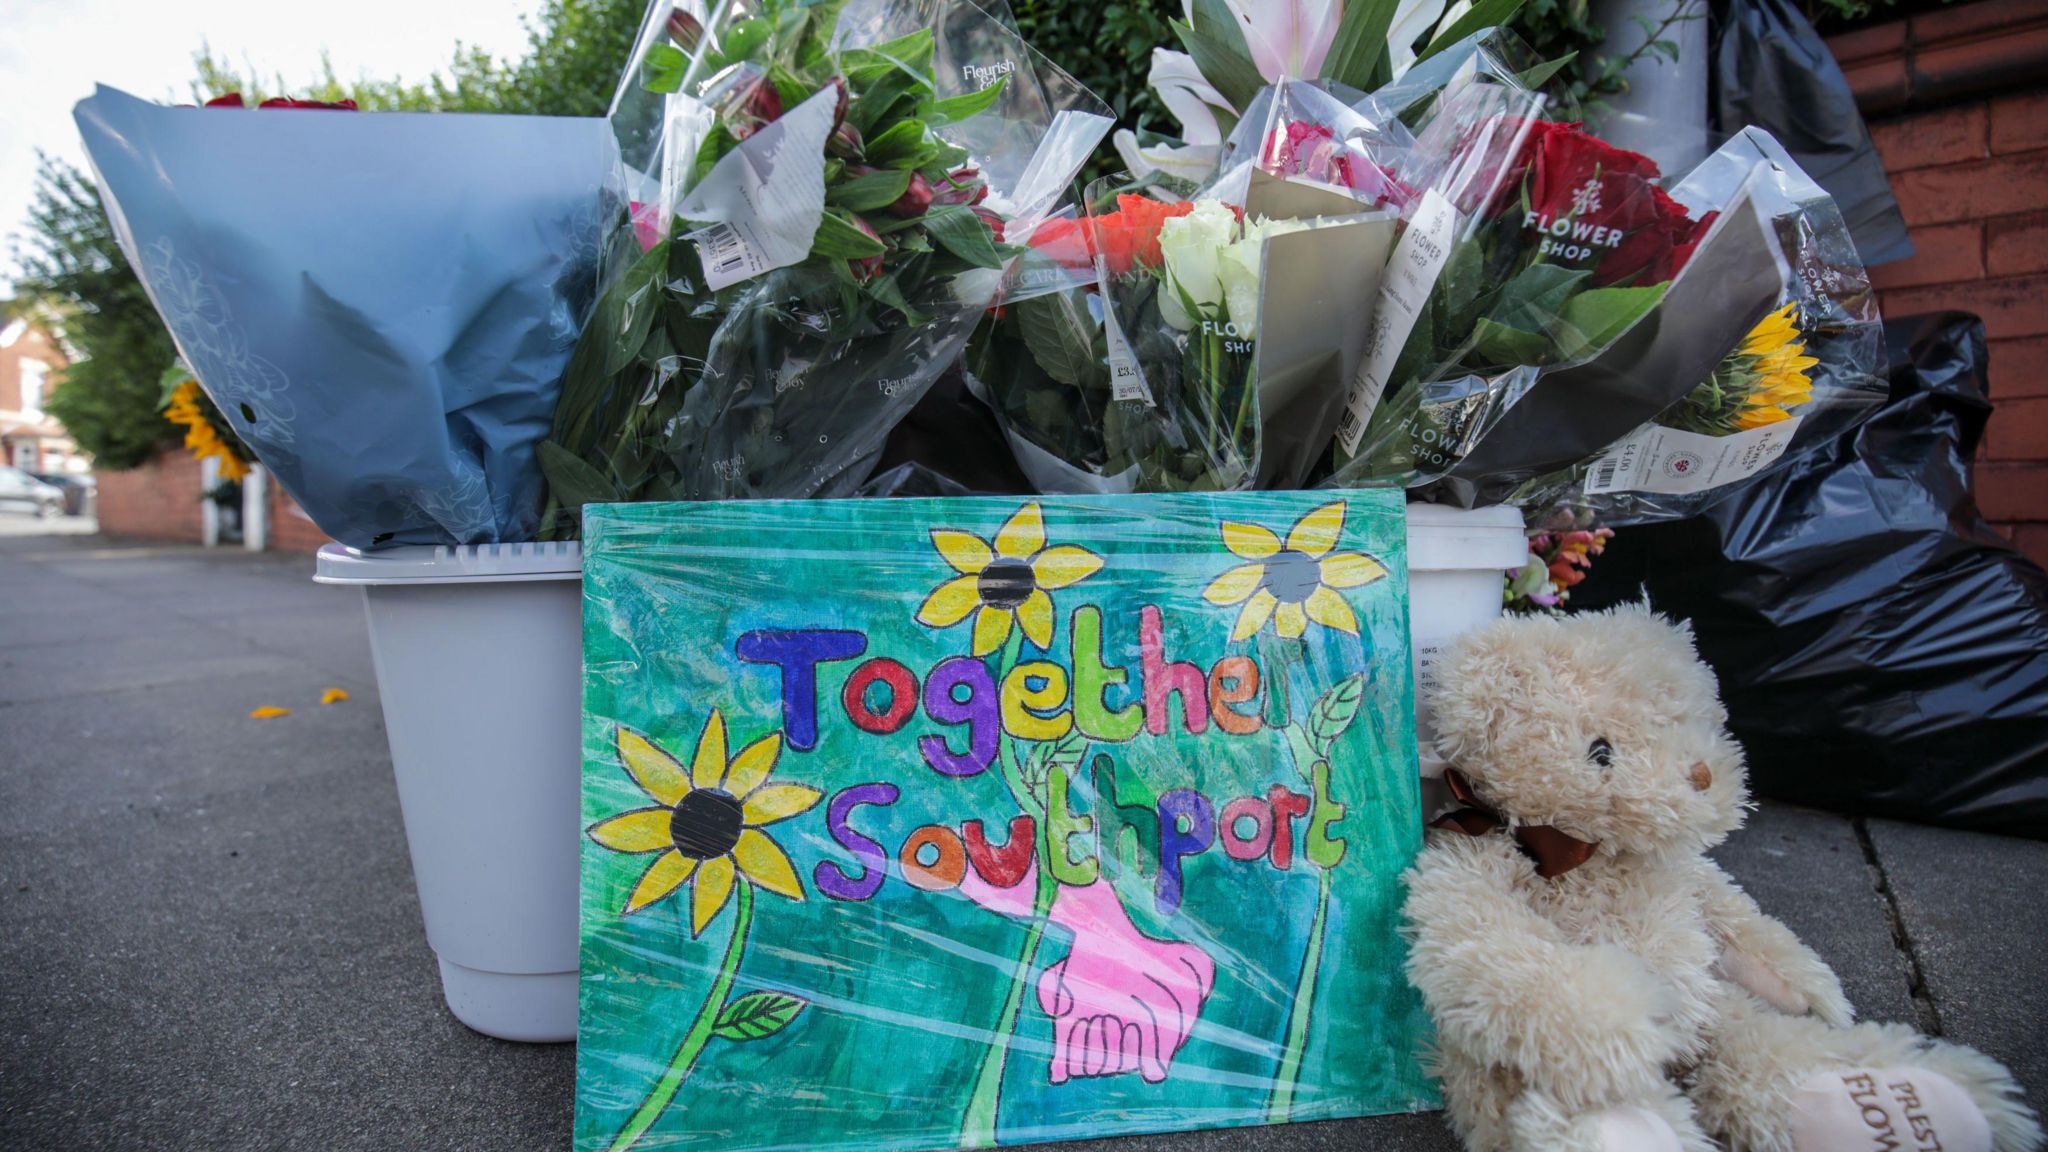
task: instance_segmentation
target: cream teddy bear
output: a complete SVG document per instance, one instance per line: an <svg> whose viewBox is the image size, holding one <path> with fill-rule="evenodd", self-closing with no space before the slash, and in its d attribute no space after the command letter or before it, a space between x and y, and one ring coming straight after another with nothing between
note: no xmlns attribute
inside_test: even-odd
<svg viewBox="0 0 2048 1152"><path fill-rule="evenodd" d="M1409 974L1437 1024L1435 1063L1455 1129L1475 1152L1700 1152L1723 1147L1740 1152L2025 1152L2040 1147L2041 1131L2004 1067L1966 1047L1923 1038L1904 1025L1857 1023L1833 971L1704 854L1740 825L1748 805L1741 749L1728 734L1713 675L1695 655L1688 630L1636 608L1572 617L1507 619L1462 639L1439 665L1431 702L1448 784L1465 807L1439 820L1408 878Z"/></svg>

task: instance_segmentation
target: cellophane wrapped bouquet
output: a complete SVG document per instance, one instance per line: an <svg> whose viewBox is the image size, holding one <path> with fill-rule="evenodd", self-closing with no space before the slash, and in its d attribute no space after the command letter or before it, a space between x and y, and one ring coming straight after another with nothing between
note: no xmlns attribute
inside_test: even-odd
<svg viewBox="0 0 2048 1152"><path fill-rule="evenodd" d="M541 452L551 494L547 531L568 536L583 503L657 499L771 498L849 495L867 478L887 435L961 351L976 321L994 301L1021 235L1050 213L1110 124L1107 108L1021 40L1001 6L966 0L911 2L733 0L701 18L656 2L612 109L629 193L613 214L605 286L566 373L550 439Z"/></svg>

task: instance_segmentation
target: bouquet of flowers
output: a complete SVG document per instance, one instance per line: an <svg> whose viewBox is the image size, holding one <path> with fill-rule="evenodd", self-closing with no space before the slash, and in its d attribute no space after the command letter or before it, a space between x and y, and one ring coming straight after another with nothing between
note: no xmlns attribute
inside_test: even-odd
<svg viewBox="0 0 2048 1152"><path fill-rule="evenodd" d="M532 539L543 503L536 453L596 275L600 199L612 167L610 134L602 119L353 112L286 100L247 110L235 96L205 108L161 107L104 87L74 112L116 235L221 425L189 393L169 411L202 444L244 444L326 533L347 545L484 543Z"/></svg>
<svg viewBox="0 0 2048 1152"><path fill-rule="evenodd" d="M1741 185L1768 226L1780 273L1776 305L1706 376L1672 406L1589 461L1531 482L1517 496L1518 502L1573 507L1597 514L1603 523L1624 525L1692 515L1730 486L1764 474L1800 445L1830 440L1885 396L1882 329L1874 294L1840 211L1773 138L1759 129L1748 129L1673 190L1674 199L1702 205L1727 202Z"/></svg>
<svg viewBox="0 0 2048 1152"><path fill-rule="evenodd" d="M1495 502L1535 476L1591 458L1633 426L1670 406L1682 389L1703 378L1765 313L1778 289L1777 268L1744 181L1720 201L1685 204L1663 191L1651 160L1604 144L1575 125L1537 119L1540 98L1499 83L1473 83L1443 97L1417 149L1438 166L1412 211L1377 309L1370 353L1352 391L1337 443L1334 484L1446 482L1439 489L1460 503Z"/></svg>
<svg viewBox="0 0 2048 1152"><path fill-rule="evenodd" d="M919 4L732 0L702 24L657 2L613 110L631 195L613 230L614 271L566 371L551 438L541 451L554 513L572 513L588 501L845 496L864 482L887 434L961 350L1016 252L1005 236L1028 231L1051 207L1110 124L1107 111L976 0ZM550 534L574 534L573 515L549 515Z"/></svg>

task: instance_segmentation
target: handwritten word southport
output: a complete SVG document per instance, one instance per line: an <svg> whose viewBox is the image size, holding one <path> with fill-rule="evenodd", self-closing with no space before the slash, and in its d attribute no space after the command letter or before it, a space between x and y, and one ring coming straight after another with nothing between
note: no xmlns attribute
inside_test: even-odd
<svg viewBox="0 0 2048 1152"><path fill-rule="evenodd" d="M943 777L975 777L995 765L1004 733L1021 740L1058 741L1073 733L1104 746L1178 733L1244 738L1265 730L1263 674L1257 662L1245 654L1222 657L1206 668L1166 654L1160 609L1147 604L1139 612L1139 663L1136 669L1109 664L1102 657L1102 611L1090 604L1070 614L1068 664L1026 659L998 678L984 659L958 655L941 659L921 676L901 660L867 653L868 638L859 631L831 629L759 630L741 634L734 650L742 661L778 668L784 740L797 752L816 749L824 711L875 737L902 733L918 716L943 730L916 736L922 764ZM979 820L913 829L893 857L903 881L928 892L957 889L970 871L993 888L1011 888L1024 881L1042 835L1050 872L1064 886L1092 884L1100 869L1097 815L1073 811L1073 792L1093 797L1095 813L1115 813L1120 829L1136 835L1141 856L1157 862L1153 892L1160 913L1172 913L1182 902L1184 861L1218 847L1233 861L1290 870L1299 854L1317 867L1332 868L1344 855L1344 841L1332 831L1345 809L1329 795L1327 764L1303 767L1313 781L1308 795L1274 784L1263 793L1218 803L1195 789L1171 789L1144 806L1119 802L1112 758L1101 754L1048 773L1043 816L1017 815L997 844ZM893 805L902 793L895 783L875 782L843 788L824 806L828 833L857 861L852 869L830 860L817 863L812 876L819 892L842 901L870 900L888 878L891 853L854 825L861 807ZM824 667L858 660L831 693ZM1112 692L1131 699L1120 707L1110 705Z"/></svg>

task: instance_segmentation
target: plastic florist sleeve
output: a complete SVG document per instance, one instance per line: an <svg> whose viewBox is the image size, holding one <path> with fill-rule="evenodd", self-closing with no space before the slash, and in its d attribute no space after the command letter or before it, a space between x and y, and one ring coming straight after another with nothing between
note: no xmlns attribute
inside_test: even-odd
<svg viewBox="0 0 2048 1152"><path fill-rule="evenodd" d="M1672 191L1675 199L1705 211L1747 194L1777 255L1780 284L1775 306L1714 368L1673 406L1584 464L1533 482L1517 497L1517 503L1562 504L1594 511L1602 523L1615 526L1690 516L1736 488L1773 471L1805 445L1830 441L1886 397L1883 329L1876 300L1847 227L1833 199L1801 170L1773 136L1753 127L1730 141Z"/></svg>
<svg viewBox="0 0 2048 1152"><path fill-rule="evenodd" d="M576 1149L910 1152L1322 1119L1433 1107L1435 1092L1420 1063L1428 1022L1403 973L1399 877L1421 845L1403 497L1387 491L608 505L586 516L580 990Z"/></svg>
<svg viewBox="0 0 2048 1152"><path fill-rule="evenodd" d="M1763 316L1779 287L1775 259L1745 186L1721 204L1688 206L1664 192L1654 163L1589 136L1577 125L1543 121L1501 108L1517 99L1510 88L1486 83L1445 95L1418 151L1447 158L1441 178L1424 182L1376 306L1370 353L1354 385L1336 448L1338 486L1385 481L1415 486L1441 481L1440 495L1458 504L1499 503L1528 480L1590 458L1670 405L1717 364Z"/></svg>
<svg viewBox="0 0 2048 1152"><path fill-rule="evenodd" d="M1006 230L1027 228L1051 208L1110 124L1105 108L1031 50L999 17L972 0L921 4L805 4L790 0L723 4L703 23L656 3L613 111L635 194L608 250L624 253L568 368L545 464L553 509L571 513L587 502L721 498L794 498L851 494L866 477L889 432L959 353L1014 254ZM574 516L550 517L553 532L574 532Z"/></svg>
<svg viewBox="0 0 2048 1152"><path fill-rule="evenodd" d="M531 540L542 509L536 457L595 273L599 198L613 166L611 137L603 120L316 110L161 107L103 86L74 113L117 236L193 372L241 438L327 535L354 547Z"/></svg>
<svg viewBox="0 0 2048 1152"><path fill-rule="evenodd" d="M1251 171L1342 191L1358 202L1358 210L1403 207L1412 196L1397 174L1408 165L1414 138L1407 127L1394 118L1375 120L1371 114L1346 104L1325 82L1286 80L1262 89L1239 121L1228 142L1218 176L1204 189L1207 194L1240 204L1250 195Z"/></svg>

